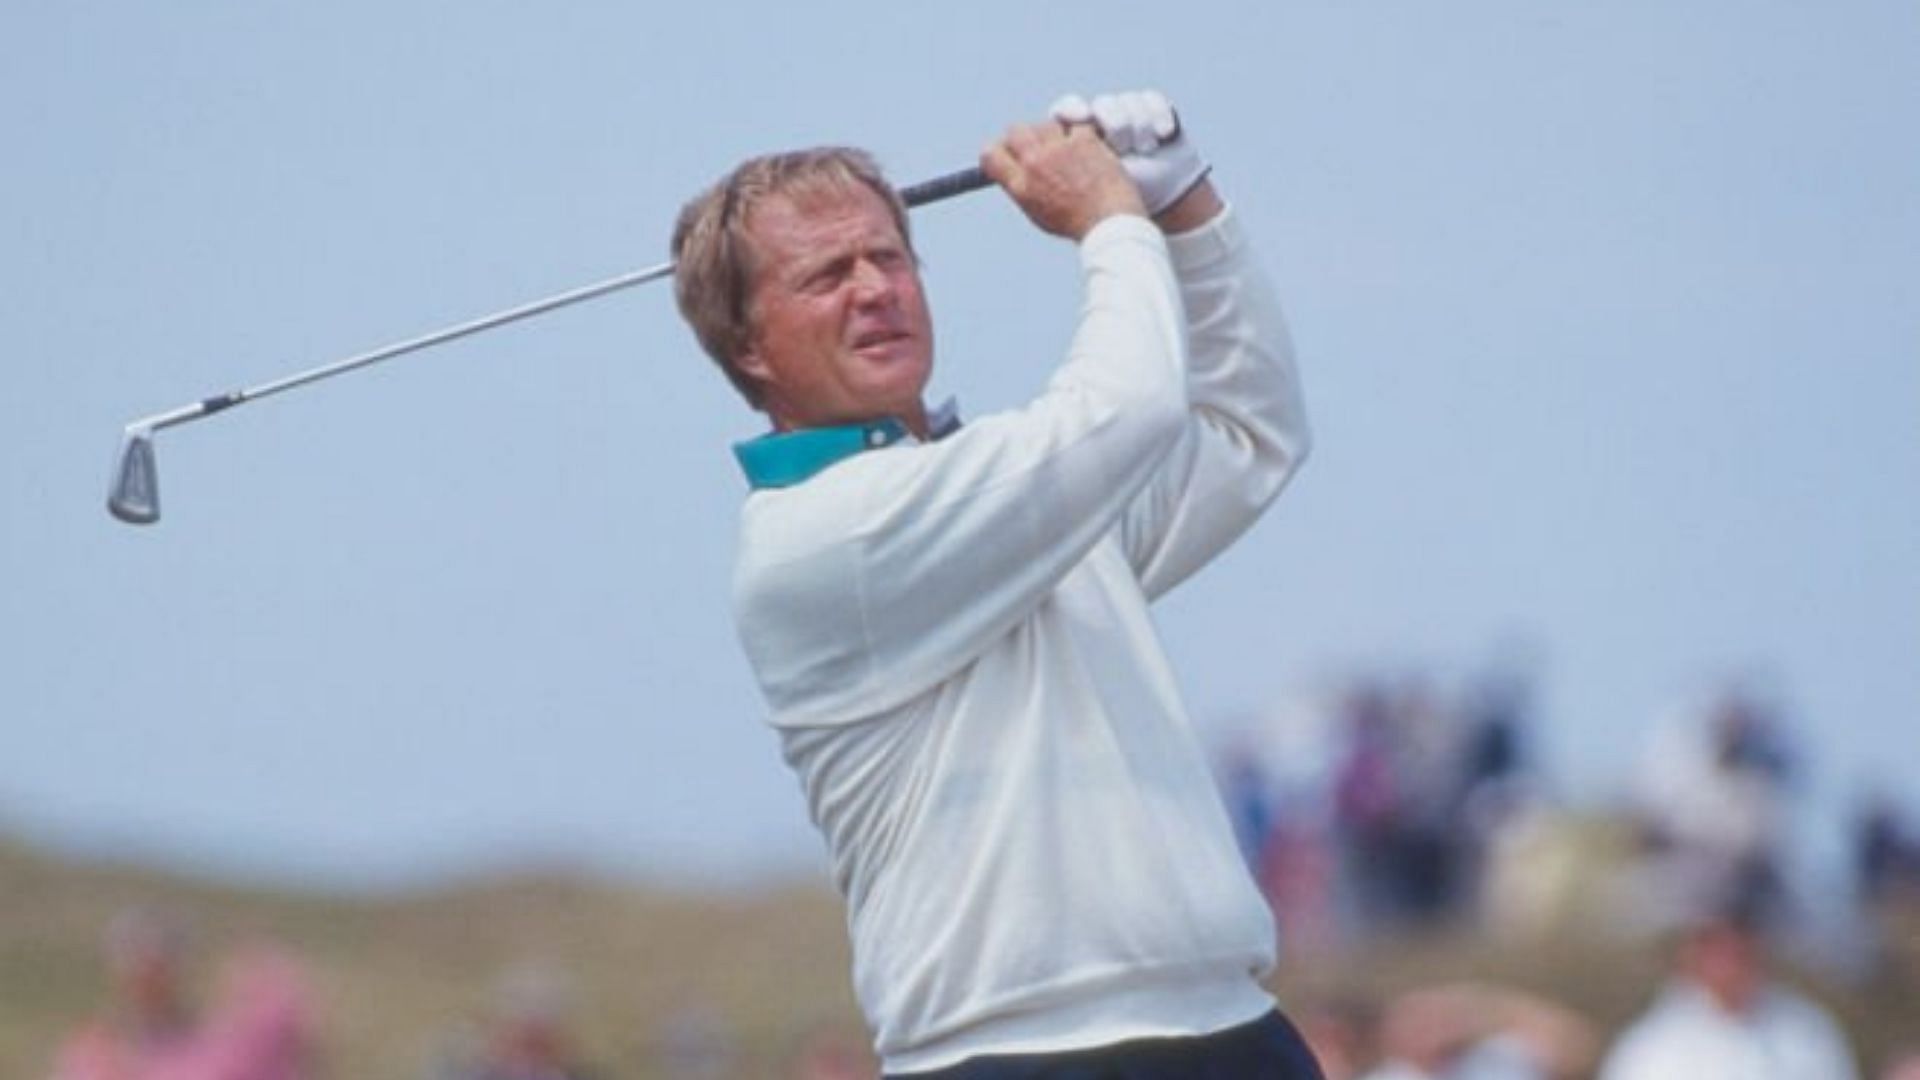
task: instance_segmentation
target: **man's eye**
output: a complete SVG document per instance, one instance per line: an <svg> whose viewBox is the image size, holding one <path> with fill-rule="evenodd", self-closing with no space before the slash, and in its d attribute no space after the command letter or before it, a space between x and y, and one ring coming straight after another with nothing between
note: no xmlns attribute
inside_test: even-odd
<svg viewBox="0 0 1920 1080"><path fill-rule="evenodd" d="M847 273L849 266L841 262L835 262L814 271L803 279L801 285L802 290L809 293L828 293L838 286Z"/></svg>

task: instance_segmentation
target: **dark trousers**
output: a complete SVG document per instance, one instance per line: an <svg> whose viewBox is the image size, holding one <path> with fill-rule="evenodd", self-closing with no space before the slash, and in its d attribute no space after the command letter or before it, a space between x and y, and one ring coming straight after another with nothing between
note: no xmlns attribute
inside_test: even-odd
<svg viewBox="0 0 1920 1080"><path fill-rule="evenodd" d="M1277 1010L1253 1022L1201 1037L1141 1039L1080 1051L1025 1055L991 1055L971 1058L949 1068L925 1073L899 1074L891 1080L1323 1080L1323 1074L1298 1032Z"/></svg>

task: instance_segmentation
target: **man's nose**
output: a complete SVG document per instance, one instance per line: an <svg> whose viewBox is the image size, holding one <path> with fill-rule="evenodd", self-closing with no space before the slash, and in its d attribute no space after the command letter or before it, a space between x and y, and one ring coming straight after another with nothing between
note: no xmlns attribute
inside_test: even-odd
<svg viewBox="0 0 1920 1080"><path fill-rule="evenodd" d="M856 262L851 275L851 282L856 300L862 303L875 303L889 298L894 288L893 280L887 272L872 260L863 259Z"/></svg>

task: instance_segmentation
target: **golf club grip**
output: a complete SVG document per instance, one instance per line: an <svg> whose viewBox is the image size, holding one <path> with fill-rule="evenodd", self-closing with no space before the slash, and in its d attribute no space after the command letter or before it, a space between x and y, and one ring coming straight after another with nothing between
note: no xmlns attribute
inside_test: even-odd
<svg viewBox="0 0 1920 1080"><path fill-rule="evenodd" d="M905 206L916 207L970 192L989 186L993 183L979 167L971 167L902 188L898 192Z"/></svg>

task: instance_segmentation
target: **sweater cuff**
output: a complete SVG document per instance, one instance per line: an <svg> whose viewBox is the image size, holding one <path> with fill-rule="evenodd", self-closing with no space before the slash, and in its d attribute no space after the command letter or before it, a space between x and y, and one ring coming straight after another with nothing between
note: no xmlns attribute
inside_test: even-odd
<svg viewBox="0 0 1920 1080"><path fill-rule="evenodd" d="M1202 270L1234 258L1245 247L1246 239L1234 210L1229 204L1206 223L1186 232L1170 235L1166 239L1172 263L1177 272Z"/></svg>
<svg viewBox="0 0 1920 1080"><path fill-rule="evenodd" d="M1163 237L1159 229L1147 218L1133 214L1114 214L1097 223L1078 243L1082 266L1092 266L1097 262L1102 251L1137 242L1144 241L1156 247L1164 247Z"/></svg>

